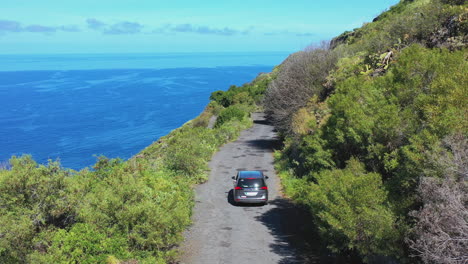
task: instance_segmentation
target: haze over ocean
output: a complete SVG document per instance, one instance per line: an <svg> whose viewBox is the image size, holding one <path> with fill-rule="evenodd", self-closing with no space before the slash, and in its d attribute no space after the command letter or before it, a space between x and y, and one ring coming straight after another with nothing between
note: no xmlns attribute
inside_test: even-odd
<svg viewBox="0 0 468 264"><path fill-rule="evenodd" d="M189 53L155 54L25 55L0 55L0 162L7 161L12 155L31 154L38 163L46 163L48 159L60 159L63 167L77 169L93 165L96 160L95 155L104 155L111 158L127 159L172 130L198 115L208 103L210 93L217 90L227 90L231 84L239 85L250 81L261 72L269 72L276 65L282 62L288 54L284 52L266 52L262 53Z"/></svg>

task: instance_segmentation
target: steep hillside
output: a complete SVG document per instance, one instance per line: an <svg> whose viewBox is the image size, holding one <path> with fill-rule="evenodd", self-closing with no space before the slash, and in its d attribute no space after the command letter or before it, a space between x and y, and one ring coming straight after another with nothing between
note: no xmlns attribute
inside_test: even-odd
<svg viewBox="0 0 468 264"><path fill-rule="evenodd" d="M268 114L284 137L284 148L276 154L277 168L281 172L286 193L293 199L309 208L316 219L315 223L328 247L337 254L358 255L365 261L371 262L384 256L404 262L423 261L427 263L466 263L468 243L468 188L467 181L468 87L467 38L468 26L468 6L465 1L435 0L402 1L360 28L344 33L331 41L330 46L313 47L291 55L279 68L276 79L272 81L266 92L265 107Z"/></svg>

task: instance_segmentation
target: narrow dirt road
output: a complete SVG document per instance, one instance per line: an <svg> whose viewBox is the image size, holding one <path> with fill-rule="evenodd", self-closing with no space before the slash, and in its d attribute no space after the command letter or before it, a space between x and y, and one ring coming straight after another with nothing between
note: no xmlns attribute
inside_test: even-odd
<svg viewBox="0 0 468 264"><path fill-rule="evenodd" d="M254 126L242 132L238 140L225 145L215 154L210 163L211 173L208 181L196 188L196 204L194 210L193 220L194 224L184 235L186 241L180 246L181 258L181 263L191 264L244 263L302 263L319 261L303 257L293 245L304 247L305 242L301 241L300 237L306 235L300 222L304 217L286 200L282 198L279 190L280 182L274 171L272 154L273 148L278 142L274 128L266 122L262 113L253 113ZM256 205L247 205L233 206L231 192L232 194L233 183L231 178L240 170L262 170L269 177L268 182L270 203L266 206Z"/></svg>

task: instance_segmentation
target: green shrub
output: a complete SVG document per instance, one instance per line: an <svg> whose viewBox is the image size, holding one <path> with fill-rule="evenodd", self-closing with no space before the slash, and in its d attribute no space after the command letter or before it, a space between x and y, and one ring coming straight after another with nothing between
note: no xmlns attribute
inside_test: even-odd
<svg viewBox="0 0 468 264"><path fill-rule="evenodd" d="M307 174L311 172L317 172L325 169L329 169L334 168L335 164L332 158L332 153L329 149L325 148L324 140L317 133L312 135L308 135L303 137L300 144L296 150L298 152L297 157L297 166L296 173L299 175L303 175Z"/></svg>
<svg viewBox="0 0 468 264"><path fill-rule="evenodd" d="M205 176L208 169L207 162L220 144L216 136L216 132L210 129L204 128L193 128L186 131L181 131L174 137L170 138L167 142L168 146L164 149L164 153L162 153L164 164L169 169L202 181Z"/></svg>
<svg viewBox="0 0 468 264"><path fill-rule="evenodd" d="M31 156L25 156L21 157L12 157L10 161L11 166L10 170L4 169L0 170L0 223L0 262L5 263L10 263L25 262L28 255L33 247L33 241L39 232L45 230L49 227L62 227L74 223L75 213L75 205L71 201L67 188L70 172L62 169L59 163L50 161L47 166L39 165L32 160Z"/></svg>
<svg viewBox="0 0 468 264"><path fill-rule="evenodd" d="M211 101L208 105L208 110L209 108L212 114L217 116L223 108L220 104L215 101Z"/></svg>
<svg viewBox="0 0 468 264"><path fill-rule="evenodd" d="M228 92L223 91L219 90L212 93L209 99L212 101L213 101L224 107L227 107L232 103L232 99L228 93Z"/></svg>
<svg viewBox="0 0 468 264"><path fill-rule="evenodd" d="M246 92L241 92L233 96L233 104L241 104L252 105L254 102L253 98Z"/></svg>
<svg viewBox="0 0 468 264"><path fill-rule="evenodd" d="M190 210L193 203L188 181L183 180L173 172L161 170L155 171L148 169L141 172L135 171L130 164L121 163L112 167L112 173L98 182L93 183L84 195L83 201L78 208L79 221L97 226L104 232L114 235L124 234L128 241L128 245L131 250L159 251L175 244L180 240L180 233L190 222ZM75 177L76 181L83 182L95 177L93 172Z"/></svg>
<svg viewBox="0 0 468 264"><path fill-rule="evenodd" d="M241 106L237 105L233 105L221 111L217 119L215 126L217 128L228 122L232 120L236 120L240 121L244 119L248 114L248 112Z"/></svg>
<svg viewBox="0 0 468 264"><path fill-rule="evenodd" d="M376 173L366 173L363 165L352 158L345 169L324 171L316 175L316 183L311 183L308 193L308 198L311 209L318 219L319 226L322 236L326 238L330 248L336 252L347 250L355 250L363 256L380 255L393 255L399 249L396 243L399 235L395 227L396 218L388 207L387 192L383 189L381 177Z"/></svg>
<svg viewBox="0 0 468 264"><path fill-rule="evenodd" d="M36 235L36 228L31 220L33 213L31 210L20 208L16 208L15 211L10 211L0 206L0 235L1 233L0 242L0 262L5 264L14 263L25 263L28 255L33 247L33 240Z"/></svg>
<svg viewBox="0 0 468 264"><path fill-rule="evenodd" d="M47 166L39 165L32 160L31 156L25 156L21 157L14 157L10 160L11 170L0 170L0 191L2 199L0 201L0 208L6 209L10 212L23 209L30 210L32 220L37 228L47 225L63 226L73 216L73 212L68 203L68 195L66 189L67 181L67 177L70 176L70 172L62 169L59 163L50 161Z"/></svg>
<svg viewBox="0 0 468 264"><path fill-rule="evenodd" d="M220 142L224 143L229 142L234 140L239 136L241 131L245 129L246 129L252 125L252 121L249 119L245 118L241 121L236 120L232 120L227 123L225 123L221 126L217 128L216 129L216 136Z"/></svg>
<svg viewBox="0 0 468 264"><path fill-rule="evenodd" d="M464 12L463 6L455 6L467 1L449 0L432 0L428 1L424 0L416 0L414 1L402 1L377 17L375 22L367 24L351 33L346 34L350 37L345 38L344 43L348 45L347 50L351 50L354 52L365 52L368 54L380 54L389 50L396 49L398 50L414 43L433 45L434 36L440 33L439 30L455 15ZM464 34L463 31L453 33L462 39ZM449 42L449 37L443 36L442 41ZM459 23L463 23L461 18Z"/></svg>
<svg viewBox="0 0 468 264"><path fill-rule="evenodd" d="M77 223L68 231L61 229L56 232L46 253L41 253L37 252L31 255L29 259L31 263L89 263L104 263L109 256L115 256L122 259L128 259L130 254L127 250L127 245L125 237L119 236L115 234L111 237L91 226L87 224Z"/></svg>

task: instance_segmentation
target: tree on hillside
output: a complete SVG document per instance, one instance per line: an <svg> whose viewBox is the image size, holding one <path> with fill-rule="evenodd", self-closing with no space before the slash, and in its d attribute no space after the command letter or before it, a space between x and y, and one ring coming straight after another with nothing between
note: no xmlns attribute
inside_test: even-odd
<svg viewBox="0 0 468 264"><path fill-rule="evenodd" d="M299 108L304 107L313 95L322 95L324 88L323 84L325 83L329 72L334 66L337 59L335 53L328 49L328 44L318 48L310 48L293 54L284 61L276 79L270 83L266 91L265 104L267 114L271 117L276 127L284 133L291 133L291 124L293 115Z"/></svg>

